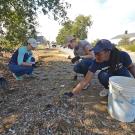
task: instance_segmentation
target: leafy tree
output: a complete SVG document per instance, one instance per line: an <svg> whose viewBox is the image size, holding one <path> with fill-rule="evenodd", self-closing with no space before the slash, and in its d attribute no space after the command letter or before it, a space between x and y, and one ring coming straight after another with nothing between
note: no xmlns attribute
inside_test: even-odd
<svg viewBox="0 0 135 135"><path fill-rule="evenodd" d="M95 39L97 40L93 40L91 43L92 46L95 46L96 44L99 40L100 39Z"/></svg>
<svg viewBox="0 0 135 135"><path fill-rule="evenodd" d="M92 25L91 16L86 16L80 15L74 20L76 21L69 21L63 24L63 27L60 29L58 34L56 38L57 44L64 44L65 42L65 37L69 35L76 35L74 36L80 39L84 39L87 38L88 28L89 27Z"/></svg>
<svg viewBox="0 0 135 135"><path fill-rule="evenodd" d="M47 13L50 17L51 16L56 20L60 22L62 22L66 20L67 19L66 15L67 15L66 9L71 5L66 2L58 0L0 0L0 12L1 10L0 17L0 24L2 24L6 29L7 30L6 35L6 39L10 40L12 43L16 44L20 42L25 40L27 36L36 36L36 33L35 26L38 24L36 20L37 14L38 12L42 12L46 15Z"/></svg>
<svg viewBox="0 0 135 135"><path fill-rule="evenodd" d="M64 44L65 42L65 37L71 34L72 32L72 21L69 21L63 24L63 28L61 29L60 30L57 37L56 38L57 44Z"/></svg>
<svg viewBox="0 0 135 135"><path fill-rule="evenodd" d="M11 51L12 52L14 47L13 46L10 42L3 37L1 37L0 40L0 52L3 51L7 51L7 52Z"/></svg>
<svg viewBox="0 0 135 135"><path fill-rule="evenodd" d="M72 28L72 32L75 36L76 34L76 37L80 38L78 39L83 39L87 38L88 29L92 24L91 17L89 16L85 16L81 15L76 18L74 23L73 24Z"/></svg>

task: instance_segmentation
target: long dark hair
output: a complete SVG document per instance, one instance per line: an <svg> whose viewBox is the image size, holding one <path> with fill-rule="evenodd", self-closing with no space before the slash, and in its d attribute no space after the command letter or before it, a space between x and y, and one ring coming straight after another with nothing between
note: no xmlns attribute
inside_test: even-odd
<svg viewBox="0 0 135 135"><path fill-rule="evenodd" d="M110 66L110 71L111 73L115 73L118 67L118 65L120 62L120 50L115 47L114 47L112 51L111 50L110 59L110 63L111 61Z"/></svg>

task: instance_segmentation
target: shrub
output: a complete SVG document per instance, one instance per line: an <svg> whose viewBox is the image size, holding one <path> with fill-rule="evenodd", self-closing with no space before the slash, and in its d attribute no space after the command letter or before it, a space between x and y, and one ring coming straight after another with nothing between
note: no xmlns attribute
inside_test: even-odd
<svg viewBox="0 0 135 135"><path fill-rule="evenodd" d="M15 46L10 43L10 42L3 37L0 37L0 51L10 52L14 50Z"/></svg>

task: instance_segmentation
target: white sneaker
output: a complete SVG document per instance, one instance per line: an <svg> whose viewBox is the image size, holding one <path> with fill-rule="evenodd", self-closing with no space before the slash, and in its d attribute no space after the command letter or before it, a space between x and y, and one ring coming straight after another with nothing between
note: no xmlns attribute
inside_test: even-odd
<svg viewBox="0 0 135 135"><path fill-rule="evenodd" d="M109 90L110 89L102 89L104 90L100 91L99 95L102 97L104 97L108 96Z"/></svg>
<svg viewBox="0 0 135 135"><path fill-rule="evenodd" d="M17 80L23 80L23 77L21 76L17 76L13 73L12 72L13 77Z"/></svg>
<svg viewBox="0 0 135 135"><path fill-rule="evenodd" d="M90 86L89 82L83 89L84 90L88 89L89 85Z"/></svg>

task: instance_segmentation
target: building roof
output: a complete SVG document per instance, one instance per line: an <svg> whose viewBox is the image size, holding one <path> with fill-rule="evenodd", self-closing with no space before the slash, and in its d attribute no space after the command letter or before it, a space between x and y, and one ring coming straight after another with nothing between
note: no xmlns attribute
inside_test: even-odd
<svg viewBox="0 0 135 135"><path fill-rule="evenodd" d="M121 34L114 37L111 39L119 39L124 37L127 38L131 38L135 37L135 33L130 33L126 34Z"/></svg>
<svg viewBox="0 0 135 135"><path fill-rule="evenodd" d="M42 44L46 43L46 38L45 40L44 36L37 36L37 39L36 37L37 42Z"/></svg>

